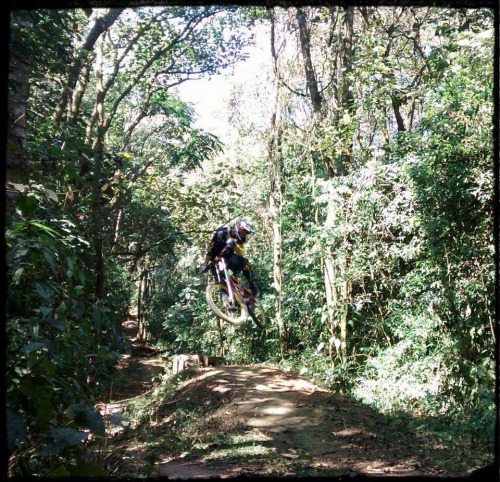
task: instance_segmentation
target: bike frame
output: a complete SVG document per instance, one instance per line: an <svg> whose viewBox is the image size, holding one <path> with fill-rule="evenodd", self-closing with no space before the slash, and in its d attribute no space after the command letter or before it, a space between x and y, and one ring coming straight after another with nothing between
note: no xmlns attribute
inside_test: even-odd
<svg viewBox="0 0 500 482"><path fill-rule="evenodd" d="M230 274L228 269L224 258L220 257L219 259L214 262L215 269L217 280L222 283L226 284L228 291L229 299L231 303L234 303L234 290L238 293L245 303L246 302L250 301L243 291L240 284L238 279L235 274Z"/></svg>
<svg viewBox="0 0 500 482"><path fill-rule="evenodd" d="M225 260L221 255L212 260L209 266L215 279L215 283L209 283L207 287L207 299L208 303L217 316L233 324L238 325L244 324L249 315L260 328L264 328L267 323L266 317L262 307L258 299L254 297L249 289L244 289L235 273L229 270ZM245 305L245 313L242 311L243 318L236 320L227 319L214 305L212 295L208 295L211 286L216 284L226 285L227 289L227 296L230 306L234 307L236 303ZM222 300L225 306L225 299Z"/></svg>

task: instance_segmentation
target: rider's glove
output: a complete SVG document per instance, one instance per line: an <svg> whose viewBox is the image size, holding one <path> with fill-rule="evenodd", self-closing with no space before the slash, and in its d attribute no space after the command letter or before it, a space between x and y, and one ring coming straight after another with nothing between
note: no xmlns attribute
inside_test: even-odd
<svg viewBox="0 0 500 482"><path fill-rule="evenodd" d="M208 266L205 264L201 264L199 268L200 273L204 273L208 270Z"/></svg>

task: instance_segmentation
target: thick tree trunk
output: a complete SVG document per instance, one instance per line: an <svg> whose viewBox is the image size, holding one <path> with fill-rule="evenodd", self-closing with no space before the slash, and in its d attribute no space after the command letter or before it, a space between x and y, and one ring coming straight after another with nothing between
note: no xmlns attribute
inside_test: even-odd
<svg viewBox="0 0 500 482"><path fill-rule="evenodd" d="M26 126L27 104L29 93L29 77L31 66L31 60L16 49L12 49L10 67L8 81L8 115L7 138L6 163L6 173L7 181L22 182L27 175L27 162L25 150L27 137ZM20 12L18 21L22 21ZM26 22L31 21L26 17Z"/></svg>
<svg viewBox="0 0 500 482"><path fill-rule="evenodd" d="M397 124L398 130L398 132L402 132L406 130L403 117L402 116L400 111L400 107L402 103L401 99L397 96L396 95L392 95L391 100Z"/></svg>

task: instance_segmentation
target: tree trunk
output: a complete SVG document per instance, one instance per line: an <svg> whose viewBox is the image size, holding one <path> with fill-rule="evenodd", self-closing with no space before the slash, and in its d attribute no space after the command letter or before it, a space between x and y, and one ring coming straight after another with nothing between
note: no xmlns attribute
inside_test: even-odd
<svg viewBox="0 0 500 482"><path fill-rule="evenodd" d="M350 297L349 285L345 280L347 265L338 266L338 262L333 255L328 247L322 255L322 261L325 297L327 306L327 323L330 336L330 354L333 355L333 345L344 362L347 342L347 304ZM352 118L355 109L351 81L349 75L352 71L354 27L354 7L349 6L345 8L341 46L342 55L341 60L342 76L339 90L341 98L335 103L339 106L339 112L349 114ZM299 35L307 85L312 105L313 111L316 115L316 121L319 125L325 121L324 115L323 102L312 63L310 31L307 25L306 16L302 9L297 9L297 20L299 27ZM326 170L327 177L331 179L335 175L346 175L352 163L352 152L353 146L352 129L348 129L342 142L345 146L340 156L340 165L334 166L329 154L321 152L319 158ZM334 225L334 220L336 215L334 201L330 199L328 203L327 219L321 228L330 230ZM339 121L338 112L333 119Z"/></svg>
<svg viewBox="0 0 500 482"><path fill-rule="evenodd" d="M11 60L8 81L8 115L7 138L6 161L6 175L7 181L20 182L25 181L28 173L26 154L25 154L27 134L26 129L26 116L27 104L29 93L29 76L31 68L31 59L28 58L15 48L11 49ZM18 11L18 21L28 23L31 21L27 15L24 19L22 13Z"/></svg>
<svg viewBox="0 0 500 482"><path fill-rule="evenodd" d="M398 132L402 132L406 130L403 118L400 111L400 106L401 106L403 102L401 100L397 95L393 94L391 97L391 100L396 120L398 129Z"/></svg>
<svg viewBox="0 0 500 482"><path fill-rule="evenodd" d="M346 361L347 335L348 308L351 297L351 288L348 278L347 267L348 269L348 262L346 257L335 257L328 246L323 255L323 267L325 294L327 307L327 321L330 338L329 339L329 347L330 355L333 361L334 353L340 360L344 366ZM327 229L332 229L335 224L335 219L337 215L333 199L330 197L328 203L328 213L323 227Z"/></svg>
<svg viewBox="0 0 500 482"><path fill-rule="evenodd" d="M351 302L352 292L352 287L347 272L347 259L343 258L340 268L340 276L341 280L340 297L342 309L339 317L340 333L340 355L343 366L345 367L347 359L347 325L349 314L349 307Z"/></svg>
<svg viewBox="0 0 500 482"><path fill-rule="evenodd" d="M349 76L352 70L353 53L354 21L354 7L350 6L345 8L343 40L342 41L342 86L341 111L347 111L351 118L354 116L354 100L352 88L352 83ZM341 159L340 174L344 176L348 172L352 162L352 152L353 148L352 133L351 128L346 132L350 139L345 139L346 146L342 154Z"/></svg>
<svg viewBox="0 0 500 482"><path fill-rule="evenodd" d="M146 270L141 273L139 282L138 293L138 313L137 317L138 325L138 339L145 341L147 338L147 321L145 313L145 306L148 300L149 294L149 272Z"/></svg>
<svg viewBox="0 0 500 482"><path fill-rule="evenodd" d="M93 147L94 173L92 184L92 204L91 215L93 235L92 237L94 246L95 256L95 293L98 299L102 299L106 296L105 277L104 240L105 235L104 231L105 223L102 202L102 194L101 190L102 176L102 166L104 151L104 139L98 133ZM98 61L95 69L97 92L97 111L102 113L103 107L102 103L103 99L100 94L102 91L102 63Z"/></svg>
<svg viewBox="0 0 500 482"><path fill-rule="evenodd" d="M282 168L282 161L280 149L281 140L280 139L281 135L279 125L276 129L274 113L272 121L272 136L269 142L269 152L270 166L269 170L270 180L269 211L271 218L273 230L273 284L276 294L275 308L276 312L276 321L279 327L281 355L283 358L287 350L287 328L282 316L282 267L281 263L282 249L282 238L281 223L283 203L284 183Z"/></svg>
<svg viewBox="0 0 500 482"><path fill-rule="evenodd" d="M307 88L309 93L314 113L318 114L321 112L322 104L322 98L319 89L311 57L310 44L310 34L305 13L301 8L298 7L296 16L299 28L299 32L302 57L303 57Z"/></svg>
<svg viewBox="0 0 500 482"><path fill-rule="evenodd" d="M92 28L89 32L84 42L78 50L79 53L69 72L68 80L64 88L61 99L57 105L53 114L52 119L56 124L60 122L64 114L68 109L68 105L73 98L75 88L84 68L89 56L93 50L98 39L101 34L111 27L125 8L116 8L108 11L101 17L96 20ZM73 117L77 116L75 112L70 113Z"/></svg>
<svg viewBox="0 0 500 482"><path fill-rule="evenodd" d="M338 298L335 287L336 273L332 254L328 252L323 255L323 266L324 284L327 312L327 327L329 334L329 354L333 361L333 353L334 341L336 338L336 329L337 325L334 314Z"/></svg>
<svg viewBox="0 0 500 482"><path fill-rule="evenodd" d="M341 106L346 110L352 118L355 114L355 109L352 85L349 75L352 71L352 67L354 52L353 48L354 28L354 6L345 7L343 47L343 78ZM340 273L340 289L339 304L342 308L339 314L340 338L340 355L343 365L346 361L348 308L351 297L351 285L348 279L348 260L346 256L340 259L339 275ZM353 141L351 128L348 132L349 138L345 140L347 145L342 157L341 170L341 174L347 174L351 168L352 162Z"/></svg>
<svg viewBox="0 0 500 482"><path fill-rule="evenodd" d="M279 83L276 83L276 94L275 109L271 119L271 126L268 144L269 173L270 181L269 208L273 231L273 284L276 294L275 308L276 314L276 320L279 330L281 356L284 358L287 350L288 340L287 327L285 321L282 316L282 267L281 263L282 251L282 238L281 223L284 192L284 182L282 162L283 162L281 148L281 132L280 119L278 118L280 106L279 97ZM275 42L274 19L272 12L270 15L271 23L271 51L274 63L278 62L275 47Z"/></svg>

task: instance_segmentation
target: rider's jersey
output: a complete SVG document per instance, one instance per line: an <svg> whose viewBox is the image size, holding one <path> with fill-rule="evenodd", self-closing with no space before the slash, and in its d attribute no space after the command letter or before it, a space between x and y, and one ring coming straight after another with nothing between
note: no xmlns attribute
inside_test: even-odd
<svg viewBox="0 0 500 482"><path fill-rule="evenodd" d="M243 245L244 241L238 241L230 235L230 226L226 226L220 228L216 230L209 244L207 251L207 256L213 258L220 254L220 253L227 245L228 247L225 252L225 256L233 253L239 256L243 256L244 249Z"/></svg>

